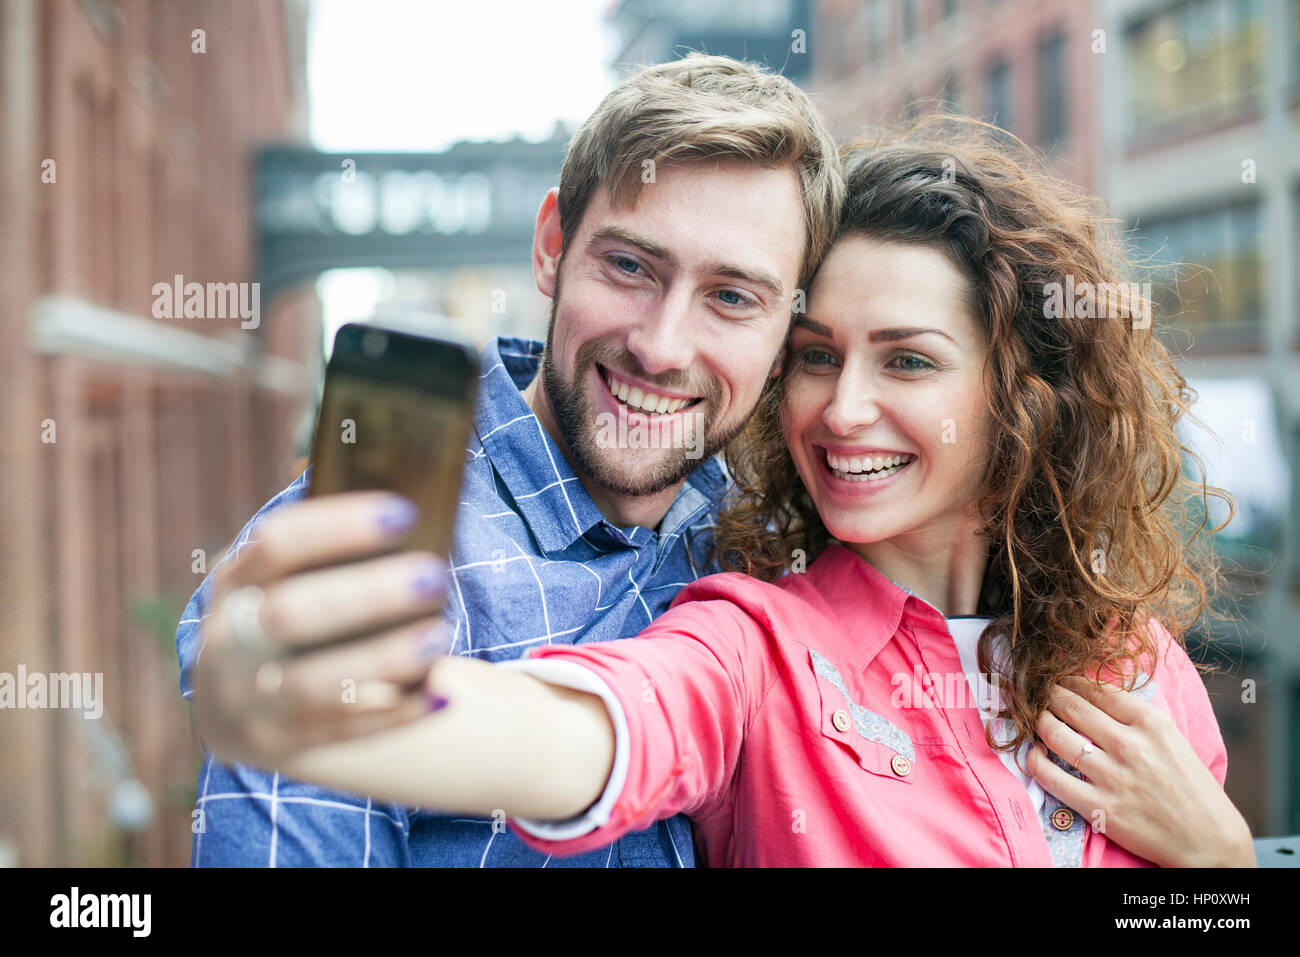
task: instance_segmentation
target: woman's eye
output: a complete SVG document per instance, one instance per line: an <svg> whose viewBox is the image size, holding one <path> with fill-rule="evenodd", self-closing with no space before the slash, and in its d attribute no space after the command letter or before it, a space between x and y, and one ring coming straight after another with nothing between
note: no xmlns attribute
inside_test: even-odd
<svg viewBox="0 0 1300 957"><path fill-rule="evenodd" d="M827 366L834 362L834 357L824 349L817 347L806 347L796 351L795 355L802 366L813 368L819 368Z"/></svg>
<svg viewBox="0 0 1300 957"><path fill-rule="evenodd" d="M906 371L922 371L936 368L933 363L921 356L911 353L900 353L895 357L894 361L899 369Z"/></svg>

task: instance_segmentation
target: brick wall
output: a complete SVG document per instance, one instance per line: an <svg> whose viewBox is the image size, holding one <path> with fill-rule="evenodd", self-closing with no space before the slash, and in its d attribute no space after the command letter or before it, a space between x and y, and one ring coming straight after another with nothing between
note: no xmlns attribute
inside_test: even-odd
<svg viewBox="0 0 1300 957"><path fill-rule="evenodd" d="M0 710L0 858L27 865L187 864L198 749L187 704L180 698L173 633L181 608L203 576L192 570L195 549L203 550L208 568L258 505L290 480L292 430L309 402L319 351L319 308L309 288L264 304L259 329L241 329L238 318L154 319L154 285L178 274L197 282L254 282L249 180L251 150L262 141L300 138L303 132L304 4L293 0L249 0L240 3L82 0L0 0L5 134L0 162L5 217L0 223L0 373L8 399L0 408L3 544L0 548L0 670L103 672L104 718L92 722L69 710ZM121 827L113 811L122 778L142 783L153 806L153 816L140 828ZM268 354L290 362L301 374L287 385L268 386L258 370ZM54 160L55 182L40 180L45 159ZM195 29L203 29L206 53L193 52Z"/></svg>

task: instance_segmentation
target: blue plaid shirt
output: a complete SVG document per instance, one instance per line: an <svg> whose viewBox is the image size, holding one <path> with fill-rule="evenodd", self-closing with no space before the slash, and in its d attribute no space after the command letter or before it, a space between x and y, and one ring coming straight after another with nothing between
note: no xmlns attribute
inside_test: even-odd
<svg viewBox="0 0 1300 957"><path fill-rule="evenodd" d="M643 527L618 528L606 520L520 393L538 373L543 342L497 338L484 350L474 432L469 448L451 565L452 580L446 614L455 634L451 652L496 661L520 658L529 647L556 642L575 644L633 636L663 612L684 584L719 569L707 563L717 503L727 483L719 461L708 459L690 475L657 532ZM529 850L500 820L459 818L329 790L248 766L218 762L206 750L197 783L199 811L192 847L192 866L695 866L689 819L682 815L624 837L600 852L558 859ZM209 605L211 575L192 596L176 632L183 696L192 696L191 668L200 650L200 623ZM237 554L271 510L305 497L310 469L268 503L245 526L227 554Z"/></svg>

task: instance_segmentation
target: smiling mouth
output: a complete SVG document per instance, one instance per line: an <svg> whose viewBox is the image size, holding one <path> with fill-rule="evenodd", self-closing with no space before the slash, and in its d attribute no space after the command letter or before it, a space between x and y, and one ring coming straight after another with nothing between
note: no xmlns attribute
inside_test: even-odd
<svg viewBox="0 0 1300 957"><path fill-rule="evenodd" d="M836 477L847 481L870 482L881 480L901 471L913 462L916 456L909 454L903 454L888 456L848 456L838 455L823 449L824 459L829 470Z"/></svg>
<svg viewBox="0 0 1300 957"><path fill-rule="evenodd" d="M598 371L611 395L629 410L649 415L670 415L689 407L693 406L703 400L699 397L683 399L670 397L647 391L620 379L617 375L604 367L597 364Z"/></svg>

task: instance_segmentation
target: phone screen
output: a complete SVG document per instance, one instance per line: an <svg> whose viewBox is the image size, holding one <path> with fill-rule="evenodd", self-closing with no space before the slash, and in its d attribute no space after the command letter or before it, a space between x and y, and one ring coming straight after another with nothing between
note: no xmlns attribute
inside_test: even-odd
<svg viewBox="0 0 1300 957"><path fill-rule="evenodd" d="M407 497L420 509L420 521L409 540L410 546L427 549L445 557L450 554L477 384L477 360L467 346L356 325L341 329L329 365L313 447L311 496L349 490L387 489Z"/></svg>

